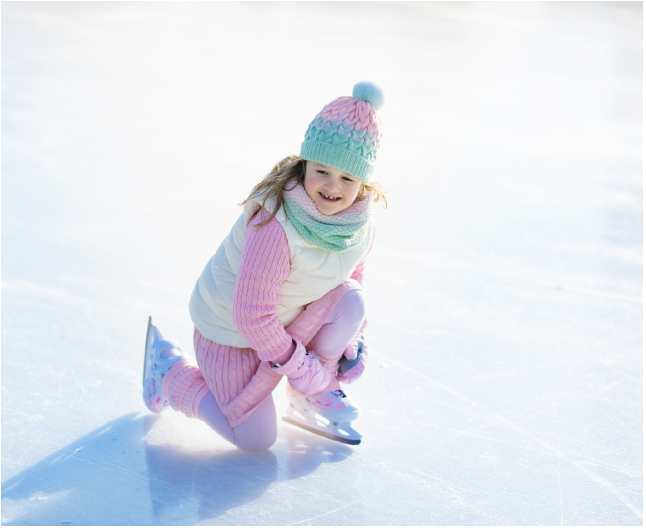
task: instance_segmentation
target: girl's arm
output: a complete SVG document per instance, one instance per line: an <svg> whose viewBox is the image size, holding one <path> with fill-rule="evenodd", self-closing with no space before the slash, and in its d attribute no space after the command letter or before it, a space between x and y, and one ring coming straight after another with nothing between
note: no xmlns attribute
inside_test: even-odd
<svg viewBox="0 0 646 528"><path fill-rule="evenodd" d="M337 380L346 383L351 383L360 377L364 373L368 349L367 343L363 334L367 325L367 320L364 319L363 323L357 334L346 348L344 352L346 364L351 365L348 369L342 368L337 376ZM352 274L351 278L363 285L363 282L367 256L374 246L375 236L373 233L373 238L367 254L360 260ZM360 357L358 357L359 347L361 347L362 352Z"/></svg>
<svg viewBox="0 0 646 528"><path fill-rule="evenodd" d="M276 307L279 302L279 292L290 271L290 252L284 229L275 218L260 229L253 227L264 221L270 214L263 207L250 221L246 230L240 268L237 275L232 311L234 324L263 361L282 359L290 356L297 346L286 332L283 325L276 315Z"/></svg>
<svg viewBox="0 0 646 528"><path fill-rule="evenodd" d="M367 255L366 254L359 262L352 273L351 278L355 280L361 284L363 284L363 280L366 263L366 259Z"/></svg>

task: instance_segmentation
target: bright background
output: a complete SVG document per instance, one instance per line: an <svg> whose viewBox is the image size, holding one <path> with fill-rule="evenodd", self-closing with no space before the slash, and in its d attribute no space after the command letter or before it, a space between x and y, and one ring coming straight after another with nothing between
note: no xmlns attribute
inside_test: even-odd
<svg viewBox="0 0 646 528"><path fill-rule="evenodd" d="M159 3L3 2L2 11L2 524L199 524L270 525L570 524L643 525L642 222L642 2L504 3ZM358 448L333 443L280 422L278 443L267 453L252 455L238 452L201 423L170 411L154 417L140 401L142 356L147 316L152 315L164 334L191 349L192 324L186 307L195 281L240 212L239 204L276 161L298 149L308 123L324 105L366 78L385 88L384 135L376 179L390 186L389 209L378 213L378 244L370 258L366 286L369 305L370 368L362 380L347 390L363 407L357 426L366 437ZM287 403L281 385L274 394L280 414Z"/></svg>

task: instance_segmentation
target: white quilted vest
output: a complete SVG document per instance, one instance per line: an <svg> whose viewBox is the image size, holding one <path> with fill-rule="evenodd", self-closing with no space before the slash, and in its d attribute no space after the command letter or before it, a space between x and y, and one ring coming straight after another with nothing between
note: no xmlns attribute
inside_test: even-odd
<svg viewBox="0 0 646 528"><path fill-rule="evenodd" d="M342 252L330 252L306 241L289 221L282 206L275 217L285 230L291 257L291 270L279 293L279 303L276 308L276 314L283 325L287 326L302 313L306 305L318 299L348 279L361 259L368 253L374 234L374 219L370 218L368 231L363 241L352 248ZM245 232L249 221L261 207L262 198L247 202L242 213L214 255L207 264L196 284L190 300L189 307L192 321L203 336L219 344L244 348L250 347L248 343L235 327L232 316L232 306L237 274L240 266ZM266 208L272 212L274 204L267 200Z"/></svg>

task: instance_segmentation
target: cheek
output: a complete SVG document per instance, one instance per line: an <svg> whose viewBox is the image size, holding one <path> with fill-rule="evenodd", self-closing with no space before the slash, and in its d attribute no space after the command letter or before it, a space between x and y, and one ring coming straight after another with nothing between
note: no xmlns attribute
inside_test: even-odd
<svg viewBox="0 0 646 528"><path fill-rule="evenodd" d="M316 178L311 177L307 174L304 181L304 187L309 197L314 200L317 194L316 187L317 189L317 183Z"/></svg>
<svg viewBox="0 0 646 528"><path fill-rule="evenodd" d="M358 193L360 189L360 186L357 186L350 189L345 193L345 197L349 202L354 203L357 197Z"/></svg>

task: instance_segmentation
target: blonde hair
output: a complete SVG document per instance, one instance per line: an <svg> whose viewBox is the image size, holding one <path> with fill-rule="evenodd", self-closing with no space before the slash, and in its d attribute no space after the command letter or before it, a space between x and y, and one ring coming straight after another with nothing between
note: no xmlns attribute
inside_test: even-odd
<svg viewBox="0 0 646 528"><path fill-rule="evenodd" d="M284 190L290 191L298 184L304 185L305 173L307 160L302 159L296 155L289 155L277 163L261 182L254 187L249 195L240 205L244 205L252 198L263 195L262 207L264 207L267 200L271 199L275 200L275 206L269 218L255 226L259 228L265 225L274 218L282 205L284 200L283 195ZM367 183L362 181L355 201L362 200L370 190L373 194L373 203L381 203L383 207L387 209L387 201L385 196L388 190L384 185L375 182ZM287 188L290 183L294 184Z"/></svg>

